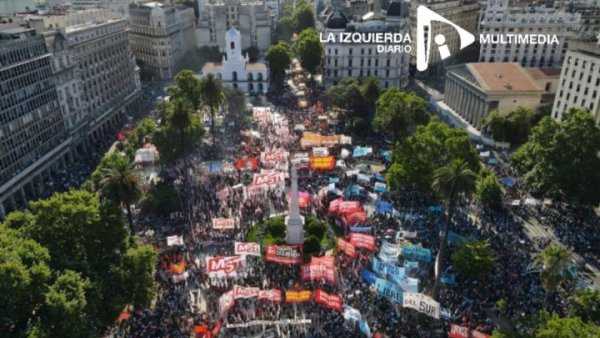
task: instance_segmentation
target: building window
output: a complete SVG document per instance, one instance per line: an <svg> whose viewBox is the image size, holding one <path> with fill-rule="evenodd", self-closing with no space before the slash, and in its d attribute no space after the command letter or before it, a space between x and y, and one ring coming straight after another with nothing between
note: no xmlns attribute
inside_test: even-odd
<svg viewBox="0 0 600 338"><path fill-rule="evenodd" d="M233 42L230 43L230 48L231 50L235 49L235 43Z"/></svg>
<svg viewBox="0 0 600 338"><path fill-rule="evenodd" d="M232 81L237 81L238 77L237 79L237 73L238 72L234 71L232 73Z"/></svg>

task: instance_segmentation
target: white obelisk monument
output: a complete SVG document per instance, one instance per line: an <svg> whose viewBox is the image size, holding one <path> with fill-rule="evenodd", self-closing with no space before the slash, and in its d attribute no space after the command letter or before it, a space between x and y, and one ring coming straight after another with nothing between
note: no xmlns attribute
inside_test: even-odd
<svg viewBox="0 0 600 338"><path fill-rule="evenodd" d="M287 243L291 245L302 245L304 242L304 232L303 227L305 222L304 217L300 215L299 207L298 194L297 169L293 164L291 170L291 192L288 217L286 215L285 221L287 228Z"/></svg>

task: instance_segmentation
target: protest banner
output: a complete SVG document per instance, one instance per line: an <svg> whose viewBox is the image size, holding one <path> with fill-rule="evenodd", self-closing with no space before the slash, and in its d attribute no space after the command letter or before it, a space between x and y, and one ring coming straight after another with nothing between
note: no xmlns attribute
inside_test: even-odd
<svg viewBox="0 0 600 338"><path fill-rule="evenodd" d="M349 242L355 246L355 247L359 247L367 249L371 251L374 251L375 245L375 237L373 236L360 233L351 233L349 237Z"/></svg>
<svg viewBox="0 0 600 338"><path fill-rule="evenodd" d="M469 336L469 331L468 327L465 327L454 324L450 324L450 330L448 334L448 338L468 338Z"/></svg>
<svg viewBox="0 0 600 338"><path fill-rule="evenodd" d="M292 155L290 162L293 164L308 163L309 161L310 154L307 152L297 152Z"/></svg>
<svg viewBox="0 0 600 338"><path fill-rule="evenodd" d="M271 262L282 264L301 264L303 260L302 247L301 245L292 246L278 245L268 245L266 249L265 260Z"/></svg>
<svg viewBox="0 0 600 338"><path fill-rule="evenodd" d="M245 256L212 257L208 256L210 257L206 257L206 264L207 270L209 277L233 277L237 276L237 273L244 270L246 266L246 261Z"/></svg>
<svg viewBox="0 0 600 338"><path fill-rule="evenodd" d="M364 281L369 285L375 283L377 276L376 274L366 269L362 268L361 271L361 275Z"/></svg>
<svg viewBox="0 0 600 338"><path fill-rule="evenodd" d="M386 241L383 241L382 245L380 250L379 257L383 262L389 262L393 263L397 262L399 252L396 244L393 244Z"/></svg>
<svg viewBox="0 0 600 338"><path fill-rule="evenodd" d="M344 311L343 313L343 317L347 320L355 322L358 322L362 320L362 315L360 311L350 306L344 304L343 307Z"/></svg>
<svg viewBox="0 0 600 338"><path fill-rule="evenodd" d="M213 229L220 230L234 229L235 228L235 224L236 222L234 218L213 218L212 221L212 225Z"/></svg>
<svg viewBox="0 0 600 338"><path fill-rule="evenodd" d="M407 308L411 308L417 311L428 315L439 320L440 316L440 304L429 296L419 293L405 292L403 296L403 307Z"/></svg>
<svg viewBox="0 0 600 338"><path fill-rule="evenodd" d="M167 239L167 245L170 246L182 246L184 245L183 238L182 236L168 236Z"/></svg>
<svg viewBox="0 0 600 338"><path fill-rule="evenodd" d="M302 290L298 291L286 291L285 295L286 301L286 302L291 303L296 303L305 302L311 300L312 296L312 291L308 290Z"/></svg>
<svg viewBox="0 0 600 338"><path fill-rule="evenodd" d="M289 153L286 151L282 149L278 150L277 150L261 152L260 157L261 163L262 163L266 166L273 166L279 163L286 163Z"/></svg>
<svg viewBox="0 0 600 338"><path fill-rule="evenodd" d="M263 186L272 188L278 186L283 185L285 178L284 173L280 172L276 172L270 171L272 172L260 173L255 173L253 177L253 181L252 186L259 187Z"/></svg>
<svg viewBox="0 0 600 338"><path fill-rule="evenodd" d="M258 296L260 290L256 287L246 287L235 285L233 289L233 293L234 299L245 298L253 298Z"/></svg>
<svg viewBox="0 0 600 338"><path fill-rule="evenodd" d="M387 191L387 185L385 183L377 182L374 185L374 186L373 190L377 192L383 193Z"/></svg>
<svg viewBox="0 0 600 338"><path fill-rule="evenodd" d="M310 263L306 264L301 267L301 277L302 281L311 280L317 280L317 281L322 279L330 283L334 284L336 283L335 272L335 267L334 258L331 256L325 256L320 258L316 257L312 258Z"/></svg>
<svg viewBox="0 0 600 338"><path fill-rule="evenodd" d="M355 246L341 238L338 238L338 242L337 246L338 252L342 252L348 256L351 257L356 257L356 253Z"/></svg>
<svg viewBox="0 0 600 338"><path fill-rule="evenodd" d="M234 242L234 251L235 255L256 256L260 256L260 246L258 243L248 242L249 243L243 242Z"/></svg>
<svg viewBox="0 0 600 338"><path fill-rule="evenodd" d="M423 247L411 245L406 245L401 248L401 255L406 258L412 260L427 262L431 262L431 250Z"/></svg>
<svg viewBox="0 0 600 338"><path fill-rule="evenodd" d="M328 156L329 154L328 148L326 147L313 147L313 155L316 156Z"/></svg>
<svg viewBox="0 0 600 338"><path fill-rule="evenodd" d="M269 290L260 290L258 294L258 300L267 300L277 302L281 302L282 300L281 290L277 289L273 289Z"/></svg>
<svg viewBox="0 0 600 338"><path fill-rule="evenodd" d="M281 320L255 320L243 323L233 324L226 324L225 327L229 329L234 328L245 328L253 326L263 326L268 325L268 326L291 325L310 325L313 321L310 319L283 319ZM216 337L218 336L213 336Z"/></svg>
<svg viewBox="0 0 600 338"><path fill-rule="evenodd" d="M330 294L322 290L318 289L315 292L315 302L322 304L328 308L339 311L343 311L343 302L342 298L338 295L334 294Z"/></svg>
<svg viewBox="0 0 600 338"><path fill-rule="evenodd" d="M402 304L403 300L403 290L397 285L384 279L380 278L375 278L375 284L378 295L379 294L390 301Z"/></svg>
<svg viewBox="0 0 600 338"><path fill-rule="evenodd" d="M252 157L254 158L238 159L236 162L235 167L239 170L250 170L254 171L258 169L258 157Z"/></svg>
<svg viewBox="0 0 600 338"><path fill-rule="evenodd" d="M364 147L356 146L353 151L352 157L362 157L372 153L373 151L372 147Z"/></svg>
<svg viewBox="0 0 600 338"><path fill-rule="evenodd" d="M335 157L331 156L313 156L309 158L309 169L312 170L331 170L335 168L336 160L335 162Z"/></svg>

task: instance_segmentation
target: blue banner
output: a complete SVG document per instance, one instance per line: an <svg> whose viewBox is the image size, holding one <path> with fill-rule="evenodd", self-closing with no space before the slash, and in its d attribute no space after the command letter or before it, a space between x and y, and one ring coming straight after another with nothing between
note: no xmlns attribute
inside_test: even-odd
<svg viewBox="0 0 600 338"><path fill-rule="evenodd" d="M404 268L408 270L417 269L419 268L419 263L415 261L404 260Z"/></svg>
<svg viewBox="0 0 600 338"><path fill-rule="evenodd" d="M380 213L393 213L393 205L389 202L381 200L376 201L376 205L375 212Z"/></svg>
<svg viewBox="0 0 600 338"><path fill-rule="evenodd" d="M385 182L386 180L384 175L377 173L375 173L374 176L375 180L382 182Z"/></svg>
<svg viewBox="0 0 600 338"><path fill-rule="evenodd" d="M428 210L431 212L441 212L443 209L444 208L440 205L433 205L428 208Z"/></svg>
<svg viewBox="0 0 600 338"><path fill-rule="evenodd" d="M354 148L353 153L353 157L360 157L365 156L373 152L371 147L362 147L358 146Z"/></svg>
<svg viewBox="0 0 600 338"><path fill-rule="evenodd" d="M431 262L431 250L426 248L421 247L412 245L408 245L401 248L401 255L408 259L420 261L425 262Z"/></svg>
<svg viewBox="0 0 600 338"><path fill-rule="evenodd" d="M386 274L386 268L385 264L375 257L373 257L372 260L372 268L374 272L378 275L383 278L385 278Z"/></svg>
<svg viewBox="0 0 600 338"><path fill-rule="evenodd" d="M360 196L360 193L363 188L358 185L355 184L345 189L343 194L345 198L351 197Z"/></svg>
<svg viewBox="0 0 600 338"><path fill-rule="evenodd" d="M361 271L361 275L364 281L369 285L374 284L377 277L376 274L366 269L362 268Z"/></svg>
<svg viewBox="0 0 600 338"><path fill-rule="evenodd" d="M339 177L329 177L329 183L339 183L340 180Z"/></svg>
<svg viewBox="0 0 600 338"><path fill-rule="evenodd" d="M362 182L364 182L369 183L371 178L370 176L365 174L360 173L358 174L357 175L357 181Z"/></svg>
<svg viewBox="0 0 600 338"><path fill-rule="evenodd" d="M401 304L403 303L403 290L397 285L381 278L377 278L375 282L377 293L390 301L395 302Z"/></svg>
<svg viewBox="0 0 600 338"><path fill-rule="evenodd" d="M221 163L219 162L212 162L210 163L209 164L209 173L217 173L221 171Z"/></svg>
<svg viewBox="0 0 600 338"><path fill-rule="evenodd" d="M401 281L406 277L405 273L405 269L403 267L399 267L391 263L385 263L386 270L386 274L389 278L389 279L399 285Z"/></svg>

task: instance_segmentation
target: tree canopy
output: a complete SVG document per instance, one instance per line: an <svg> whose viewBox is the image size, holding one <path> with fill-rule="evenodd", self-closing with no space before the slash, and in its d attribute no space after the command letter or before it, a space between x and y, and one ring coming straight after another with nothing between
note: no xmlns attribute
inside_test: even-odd
<svg viewBox="0 0 600 338"><path fill-rule="evenodd" d="M472 171L478 172L481 166L478 154L471 143L468 135L463 129L453 129L435 117L426 125L418 126L414 134L400 140L395 148L394 155L394 162L386 175L386 179L391 188L396 188L413 184L420 192L431 192L434 172L438 169L446 165L455 159L463 159Z"/></svg>
<svg viewBox="0 0 600 338"><path fill-rule="evenodd" d="M392 135L393 146L395 146L400 137L405 135L411 126L418 124L424 124L428 122L429 118L426 108L426 104L424 100L413 92L409 93L403 92L393 87L383 93L376 101L376 114L373 120L373 128L378 131L383 131Z"/></svg>
<svg viewBox="0 0 600 338"><path fill-rule="evenodd" d="M303 68L308 72L313 75L319 72L323 60L324 48L315 29L311 28L307 28L302 31L294 47L295 54L297 55Z"/></svg>
<svg viewBox="0 0 600 338"><path fill-rule="evenodd" d="M503 192L502 187L497 178L495 174L491 171L482 169L476 182L476 195L479 200L485 205L492 207L499 207L502 202L502 196Z"/></svg>
<svg viewBox="0 0 600 338"><path fill-rule="evenodd" d="M265 59L269 64L269 69L272 82L277 85L281 85L285 77L285 72L289 67L291 63L292 54L291 49L288 43L284 41L279 41L278 43L274 44L268 48L265 55Z"/></svg>
<svg viewBox="0 0 600 338"><path fill-rule="evenodd" d="M592 337L600 337L600 327L590 322L584 322L580 317L568 318L570 317L562 318L556 314L552 314L551 318L548 319L545 324L541 326L536 330L535 337L538 338L569 338Z"/></svg>
<svg viewBox="0 0 600 338"><path fill-rule="evenodd" d="M123 220L121 210L112 204L101 204L96 196L86 191L73 190L67 193L57 194L48 199L31 202L27 210L12 212L0 227L0 248L4 254L0 266L0 276L2 323L0 330L1 335L20 337L26 335L44 337L85 337L96 335L100 329L112 323L126 304L148 305L154 288L154 283L151 274L156 263L156 255L152 247L139 245L128 240L129 236Z"/></svg>
<svg viewBox="0 0 600 338"><path fill-rule="evenodd" d="M451 256L452 263L455 270L456 271L468 277L477 278L484 278L493 270L494 262L494 255L491 247L489 241L463 241L458 244Z"/></svg>
<svg viewBox="0 0 600 338"><path fill-rule="evenodd" d="M524 182L536 191L557 196L563 196L572 201L587 205L597 205L600 201L600 169L600 131L589 111L582 109L572 109L563 115L563 120L559 122L549 117L544 117L533 130L528 142L522 145L514 154L512 158L514 165L524 173Z"/></svg>
<svg viewBox="0 0 600 338"><path fill-rule="evenodd" d="M305 0L289 0L282 3L281 16L277 23L276 37L279 40L289 41L294 33L300 32L308 28L315 28L315 17L314 12L310 4Z"/></svg>
<svg viewBox="0 0 600 338"><path fill-rule="evenodd" d="M502 113L498 111L491 112L484 122L486 128L492 135L496 141L507 142L518 145L526 141L530 133L532 128L536 122L536 113L531 109L519 107L513 111L506 113Z"/></svg>

